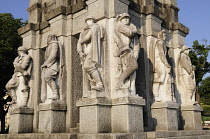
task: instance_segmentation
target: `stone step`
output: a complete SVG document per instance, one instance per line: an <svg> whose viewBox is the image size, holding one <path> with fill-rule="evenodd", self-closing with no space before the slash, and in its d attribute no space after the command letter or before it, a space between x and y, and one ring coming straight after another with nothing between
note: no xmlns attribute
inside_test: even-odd
<svg viewBox="0 0 210 139"><path fill-rule="evenodd" d="M201 131L195 130L197 131L170 131L166 132L168 131L163 131L149 132L145 132L146 136L147 139L210 139L210 130L202 130L204 131L200 130Z"/></svg>

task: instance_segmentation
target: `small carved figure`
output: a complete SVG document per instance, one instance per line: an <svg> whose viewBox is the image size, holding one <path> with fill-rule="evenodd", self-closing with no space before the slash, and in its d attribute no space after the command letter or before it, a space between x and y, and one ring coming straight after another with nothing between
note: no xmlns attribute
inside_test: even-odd
<svg viewBox="0 0 210 139"><path fill-rule="evenodd" d="M168 62L166 57L167 49L165 43L166 38L166 34L164 30L162 30L162 31L158 33L158 39L153 42L151 46L150 55L153 68L153 90L154 98L156 102L165 101L170 101L174 98L171 97L173 96L172 93L173 92L171 87L172 83L171 72L171 67Z"/></svg>
<svg viewBox="0 0 210 139"><path fill-rule="evenodd" d="M118 63L118 71L116 89L119 90L123 88L129 88L132 93L134 94L136 93L135 84L136 75L135 71L137 70L138 66L137 60L138 58L140 48L138 35L137 34L137 29L135 25L131 23L130 22L130 18L129 14L125 13L118 15L114 23L114 39L116 47L114 47L114 55L117 59Z"/></svg>
<svg viewBox="0 0 210 139"><path fill-rule="evenodd" d="M178 78L179 87L181 91L182 105L192 105L198 102L195 101L196 84L195 79L195 74L194 72L195 68L192 64L189 56L188 56L190 47L184 46L183 46L181 50L180 55L178 59L178 75L177 80Z"/></svg>
<svg viewBox="0 0 210 139"><path fill-rule="evenodd" d="M45 52L45 61L44 63L41 67L42 71L42 90L41 99L44 104L47 99L57 100L60 99L59 91L58 86L59 88L58 82L59 78L62 73L63 62L62 59L62 49L58 41L57 36L53 34L49 34L48 37L47 42L47 46ZM47 85L49 86L51 90L50 91L47 89ZM50 94L49 96L49 92L52 92L51 96ZM61 74L58 74L59 73Z"/></svg>
<svg viewBox="0 0 210 139"><path fill-rule="evenodd" d="M98 68L102 66L102 62L101 58L102 52L101 54L102 48L103 31L102 29L96 22L95 18L92 16L88 16L85 21L87 25L84 29L84 30L80 35L77 46L77 51L79 54L82 66L87 76L91 86L91 90L101 91L104 90L104 87L100 73L98 69Z"/></svg>
<svg viewBox="0 0 210 139"><path fill-rule="evenodd" d="M13 63L15 70L14 68L14 73L12 77L9 81L6 86L6 88L8 92L12 98L12 101L8 103L10 104L18 104L19 107L26 107L28 102L29 97L29 93L30 89L28 84L30 77L32 66L32 60L30 56L26 53L28 51L22 46L20 46L17 51L18 51L18 55L15 59Z"/></svg>

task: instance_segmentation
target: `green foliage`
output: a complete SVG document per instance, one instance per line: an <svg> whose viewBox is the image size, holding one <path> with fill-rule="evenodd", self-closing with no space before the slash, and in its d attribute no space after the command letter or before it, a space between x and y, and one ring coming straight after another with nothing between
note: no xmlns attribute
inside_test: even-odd
<svg viewBox="0 0 210 139"><path fill-rule="evenodd" d="M205 45L207 44L203 45L199 44L199 43L197 40L193 42L193 45L191 50L189 54L190 60L191 58L192 64L196 67L195 71L196 85L200 85L199 84L202 80L203 76L208 72L210 71L210 63L208 62L207 61L208 54L210 50L210 45ZM207 40L204 41L207 42Z"/></svg>
<svg viewBox="0 0 210 139"><path fill-rule="evenodd" d="M206 116L210 116L210 105L202 105L203 109L203 114L201 115Z"/></svg>
<svg viewBox="0 0 210 139"><path fill-rule="evenodd" d="M210 105L210 76L208 77L207 77L203 80L201 82L199 86L199 93L201 98L207 100L207 102L202 102L205 104L209 103L207 104Z"/></svg>
<svg viewBox="0 0 210 139"><path fill-rule="evenodd" d="M18 34L17 30L25 24L21 20L23 19L14 19L14 17L9 13L0 13L0 82L1 80L0 89L0 94L1 96L4 95L5 91L5 86L8 81L11 77L14 71L13 65L13 61L14 59L17 55L17 48L22 44L22 40L19 34Z"/></svg>

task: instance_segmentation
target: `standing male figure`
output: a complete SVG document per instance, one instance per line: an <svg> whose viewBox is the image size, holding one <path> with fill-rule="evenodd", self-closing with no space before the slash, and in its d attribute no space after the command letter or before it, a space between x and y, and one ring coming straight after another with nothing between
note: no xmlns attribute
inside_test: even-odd
<svg viewBox="0 0 210 139"><path fill-rule="evenodd" d="M58 73L60 69L60 49L58 41L57 36L53 34L49 34L47 40L47 47L45 53L45 61L43 65L41 66L42 72L42 96L41 98L43 103L46 101L47 97L49 98L47 99L52 99L54 100L59 99L59 94L56 81L58 74ZM52 97L51 97L47 96L47 89L46 84L49 85L49 86L52 91Z"/></svg>
<svg viewBox="0 0 210 139"><path fill-rule="evenodd" d="M118 15L115 21L114 28L115 26L114 33L114 40L117 47L114 48L116 48L114 53L115 54L113 55L119 59L119 63L118 64L122 66L120 68L119 66L120 73L118 77L118 80L116 85L116 89L119 89L123 87L127 78L130 77L129 82L130 80L130 84L129 86L134 94L135 94L135 78L136 80L135 70L137 70L138 66L137 60L139 53L140 48L139 41L137 33L137 29L135 25L131 23L130 22L130 18L129 14L125 13Z"/></svg>
<svg viewBox="0 0 210 139"><path fill-rule="evenodd" d="M31 61L32 61L31 57L27 54L26 53L27 50L22 46L20 46L17 51L18 51L18 55L15 59L13 63L15 70L14 68L14 73L12 77L8 82L6 85L6 88L8 92L12 98L12 100L10 103L10 104L14 104L19 103L17 104L21 107L26 107L28 102L30 87L29 89L28 82L29 82L32 65ZM22 93L22 100L17 100L17 95L18 93Z"/></svg>
<svg viewBox="0 0 210 139"><path fill-rule="evenodd" d="M188 56L190 48L186 46L183 46L181 50L180 55L178 59L178 79L181 92L182 104L183 105L192 105L198 103L195 100L196 85L195 78L195 72L194 74L195 67L192 65L190 57Z"/></svg>
<svg viewBox="0 0 210 139"><path fill-rule="evenodd" d="M170 93L172 93L171 84L171 67L168 62L166 57L167 49L165 44L166 36L165 30L163 30L158 33L158 39L152 44L150 52L151 52L150 57L152 56L151 61L152 63L154 76L153 77L153 92L155 100L155 101L159 102L160 101L172 101L173 98L171 97L174 96Z"/></svg>
<svg viewBox="0 0 210 139"><path fill-rule="evenodd" d="M85 21L87 25L84 29L84 30L80 35L77 46L77 51L79 54L80 58L83 68L92 84L91 86L91 90L93 90L102 91L104 88L100 73L99 74L98 68L101 67L102 62L101 58L102 44L103 32L101 28L96 22L95 18L92 16L88 16Z"/></svg>

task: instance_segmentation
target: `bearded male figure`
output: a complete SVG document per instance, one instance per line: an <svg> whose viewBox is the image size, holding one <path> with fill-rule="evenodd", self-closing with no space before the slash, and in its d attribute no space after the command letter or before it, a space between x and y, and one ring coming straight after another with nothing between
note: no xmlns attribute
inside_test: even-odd
<svg viewBox="0 0 210 139"><path fill-rule="evenodd" d="M60 99L59 90L58 79L62 73L63 64L62 59L62 49L60 45L59 44L57 36L53 34L49 34L48 37L47 42L47 46L45 52L45 61L41 67L42 71L42 88L41 99L43 103L45 103L47 99L57 100ZM47 85L49 86L50 90L48 88L47 90Z"/></svg>

